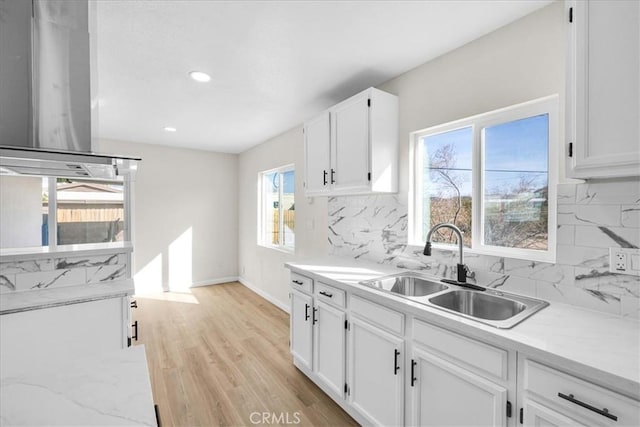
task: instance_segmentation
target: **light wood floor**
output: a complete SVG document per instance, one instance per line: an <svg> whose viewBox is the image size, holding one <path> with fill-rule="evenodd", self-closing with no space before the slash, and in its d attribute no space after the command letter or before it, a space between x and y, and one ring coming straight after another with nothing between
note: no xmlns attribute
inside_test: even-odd
<svg viewBox="0 0 640 427"><path fill-rule="evenodd" d="M159 406L160 418L163 426L255 425L251 421L261 421L263 412L287 416L290 423L300 420L300 425L357 425L349 416L293 365L288 345L289 337L289 320L288 315L238 282L192 289L192 294L163 293L153 297L136 296L138 308L133 310L133 319L139 322L139 344L145 344L155 403ZM281 417L284 425L288 419Z"/></svg>

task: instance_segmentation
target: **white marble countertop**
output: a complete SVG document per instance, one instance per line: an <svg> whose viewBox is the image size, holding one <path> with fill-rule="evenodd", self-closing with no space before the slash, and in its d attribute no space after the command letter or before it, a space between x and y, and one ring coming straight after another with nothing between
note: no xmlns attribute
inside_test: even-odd
<svg viewBox="0 0 640 427"><path fill-rule="evenodd" d="M327 283L349 288L352 293L381 301L393 308L467 335L499 344L532 357L540 358L561 367L569 372L606 384L617 391L640 400L640 322L555 302L511 329L499 329L427 306L411 300L367 287L357 282L401 271L393 267L371 263L332 257L328 258L286 263L287 267L291 270Z"/></svg>
<svg viewBox="0 0 640 427"><path fill-rule="evenodd" d="M11 249L0 249L0 262L6 262L47 258L67 256L81 256L103 254L133 252L133 245L129 242L108 242L110 243L87 244L63 245L52 247L45 246L43 247L34 247Z"/></svg>
<svg viewBox="0 0 640 427"><path fill-rule="evenodd" d="M91 284L36 290L6 293L0 294L0 315L71 304L131 295L135 292L133 279L127 279L101 284Z"/></svg>
<svg viewBox="0 0 640 427"><path fill-rule="evenodd" d="M49 425L108 426L125 425L156 426L156 421L153 400L144 346L136 346L105 355L99 359L68 361L63 365L34 367L28 372L21 375L6 376L0 379L0 426L14 426L25 425L32 426Z"/></svg>

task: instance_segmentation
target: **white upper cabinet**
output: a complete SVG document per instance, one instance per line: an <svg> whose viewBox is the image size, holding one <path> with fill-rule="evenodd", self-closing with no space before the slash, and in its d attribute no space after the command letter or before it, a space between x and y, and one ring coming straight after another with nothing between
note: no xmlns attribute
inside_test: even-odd
<svg viewBox="0 0 640 427"><path fill-rule="evenodd" d="M567 139L567 176L580 178L640 176L640 1L628 1L592 0L588 1L566 1L566 9L568 22L567 79L566 127Z"/></svg>
<svg viewBox="0 0 640 427"><path fill-rule="evenodd" d="M305 143L305 192L306 196L397 192L398 174L398 97L374 88L370 88L332 107L304 125Z"/></svg>

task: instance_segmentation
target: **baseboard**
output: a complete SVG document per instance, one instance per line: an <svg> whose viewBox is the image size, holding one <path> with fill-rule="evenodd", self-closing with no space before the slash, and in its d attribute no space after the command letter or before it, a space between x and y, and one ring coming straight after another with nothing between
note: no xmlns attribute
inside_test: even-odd
<svg viewBox="0 0 640 427"><path fill-rule="evenodd" d="M284 304L275 298L270 294L252 284L243 277L239 277L237 280L242 284L249 289L262 297L282 310L287 313L290 312L288 304Z"/></svg>
<svg viewBox="0 0 640 427"><path fill-rule="evenodd" d="M238 281L239 280L238 276L230 276L228 277L224 277L220 278L194 282L189 286L190 288L194 287L198 287L214 285L232 282Z"/></svg>

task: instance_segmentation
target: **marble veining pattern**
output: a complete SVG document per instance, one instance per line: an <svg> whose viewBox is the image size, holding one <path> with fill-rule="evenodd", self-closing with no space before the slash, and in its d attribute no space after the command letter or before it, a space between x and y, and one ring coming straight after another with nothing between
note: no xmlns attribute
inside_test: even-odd
<svg viewBox="0 0 640 427"><path fill-rule="evenodd" d="M465 253L465 263L476 273L471 282L583 307L632 318L640 318L640 277L609 273L609 247L636 248L640 247L640 179L626 179L613 182L592 181L582 184L562 184L558 186L558 222L556 263L537 262L501 257ZM408 245L408 208L406 200L398 195L334 196L328 199L329 246L331 255L371 261L404 269L419 270L440 276L454 278L458 253L434 249L432 257L422 256L422 248Z"/></svg>
<svg viewBox="0 0 640 427"><path fill-rule="evenodd" d="M63 365L36 367L34 372L3 377L0 382L0 402L3 409L0 421L1 425L145 425L152 426L156 425L152 396L144 347L138 346L107 355L97 360L81 360Z"/></svg>
<svg viewBox="0 0 640 427"><path fill-rule="evenodd" d="M111 282L125 278L128 274L128 253L108 253L79 256L69 256L50 258L42 258L40 254L32 260L26 259L15 261L0 261L0 294L4 294L19 291L34 291L58 287Z"/></svg>

